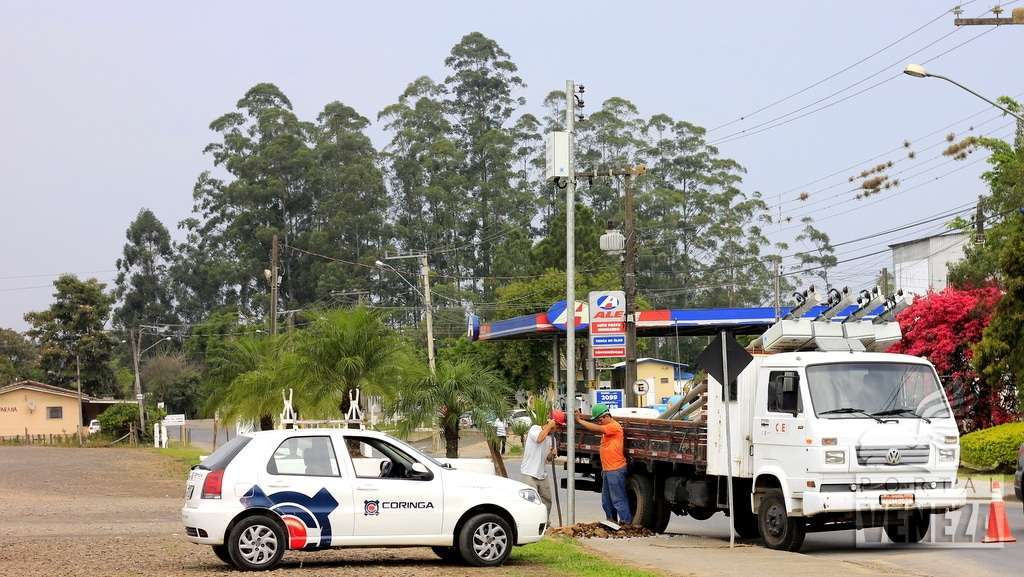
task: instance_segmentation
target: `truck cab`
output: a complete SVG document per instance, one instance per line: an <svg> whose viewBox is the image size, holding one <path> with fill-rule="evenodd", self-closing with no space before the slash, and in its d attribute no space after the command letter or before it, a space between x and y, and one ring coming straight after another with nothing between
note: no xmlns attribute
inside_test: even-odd
<svg viewBox="0 0 1024 577"><path fill-rule="evenodd" d="M798 550L806 532L881 526L893 542L918 542L928 530L930 515L962 507L966 495L955 483L959 457L958 429L933 365L921 358L890 353L799 351L756 356L730 387L729 400L723 399L723 387L713 381L708 386L708 475L721 476L729 474L725 436L726 410L731 431L732 475L739 481L736 499L750 499L750 512L757 517L757 530L770 548Z"/></svg>

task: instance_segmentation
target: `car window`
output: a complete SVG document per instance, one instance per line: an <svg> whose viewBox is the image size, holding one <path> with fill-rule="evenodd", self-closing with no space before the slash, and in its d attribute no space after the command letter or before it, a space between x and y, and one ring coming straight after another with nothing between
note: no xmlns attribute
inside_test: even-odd
<svg viewBox="0 0 1024 577"><path fill-rule="evenodd" d="M340 472L330 436L302 436L288 438L279 445L268 464L267 471L271 474L277 475L326 476L339 477Z"/></svg>
<svg viewBox="0 0 1024 577"><path fill-rule="evenodd" d="M364 478L399 479L411 479L415 477L411 471L411 466L418 461L407 452L393 444L378 438L347 435L345 443L357 477Z"/></svg>
<svg viewBox="0 0 1024 577"><path fill-rule="evenodd" d="M204 459L197 467L209 470L223 470L253 438L243 435L238 435L219 447L210 455Z"/></svg>

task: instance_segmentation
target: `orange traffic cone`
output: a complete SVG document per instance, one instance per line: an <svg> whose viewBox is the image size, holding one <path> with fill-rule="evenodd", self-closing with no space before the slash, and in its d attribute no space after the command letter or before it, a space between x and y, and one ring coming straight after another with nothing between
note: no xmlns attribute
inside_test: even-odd
<svg viewBox="0 0 1024 577"><path fill-rule="evenodd" d="M982 543L995 543L1016 542L1009 524L1001 489L1001 482L993 480L992 483L992 499L990 503L987 532L985 537Z"/></svg>

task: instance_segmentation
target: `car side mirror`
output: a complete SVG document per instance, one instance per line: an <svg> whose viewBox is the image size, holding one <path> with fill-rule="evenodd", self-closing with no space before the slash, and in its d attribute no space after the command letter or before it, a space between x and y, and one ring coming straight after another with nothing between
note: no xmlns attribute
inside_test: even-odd
<svg viewBox="0 0 1024 577"><path fill-rule="evenodd" d="M433 476L429 469L426 466L419 462L415 462L410 466L411 475L415 478L423 479L427 480L432 479Z"/></svg>

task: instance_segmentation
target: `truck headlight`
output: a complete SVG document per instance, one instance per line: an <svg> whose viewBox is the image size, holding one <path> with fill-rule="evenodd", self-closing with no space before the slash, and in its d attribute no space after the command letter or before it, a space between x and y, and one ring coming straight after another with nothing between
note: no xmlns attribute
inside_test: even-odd
<svg viewBox="0 0 1024 577"><path fill-rule="evenodd" d="M845 451L825 451L825 464L845 464Z"/></svg>
<svg viewBox="0 0 1024 577"><path fill-rule="evenodd" d="M537 491L531 488L519 490L519 494L521 498L532 503L539 504L541 503L541 501Z"/></svg>
<svg viewBox="0 0 1024 577"><path fill-rule="evenodd" d="M938 451L938 460L941 462L951 462L955 460L956 450L951 448L947 449L939 448Z"/></svg>

